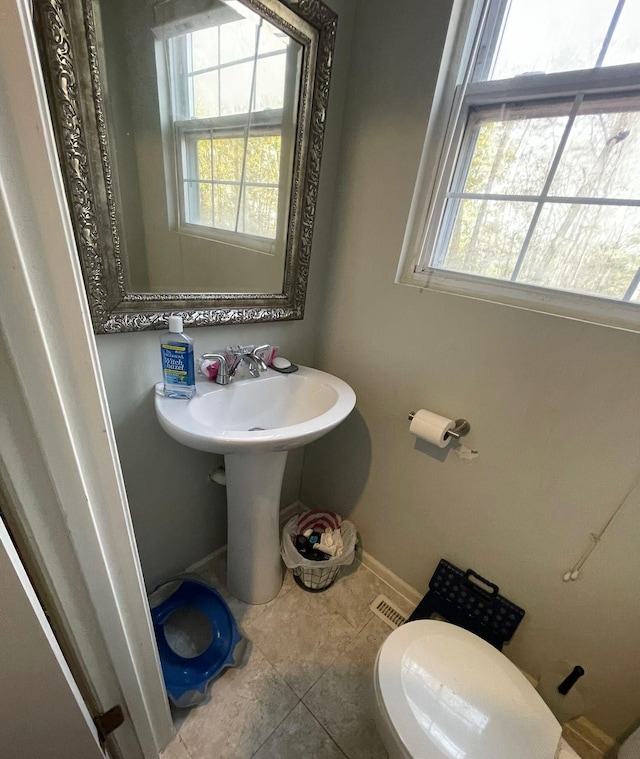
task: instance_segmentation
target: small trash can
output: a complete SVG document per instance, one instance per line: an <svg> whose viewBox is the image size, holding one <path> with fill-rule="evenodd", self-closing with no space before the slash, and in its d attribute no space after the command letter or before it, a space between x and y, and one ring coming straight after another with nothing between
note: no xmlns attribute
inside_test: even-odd
<svg viewBox="0 0 640 759"><path fill-rule="evenodd" d="M332 512L309 512L291 518L284 526L282 535L281 554L285 565L292 570L295 581L304 590L310 592L321 592L328 589L335 581L342 566L353 563L357 536L355 525L349 521ZM306 558L297 550L295 543L296 537L310 529L314 531L339 530L342 541L342 552L338 555L319 561Z"/></svg>

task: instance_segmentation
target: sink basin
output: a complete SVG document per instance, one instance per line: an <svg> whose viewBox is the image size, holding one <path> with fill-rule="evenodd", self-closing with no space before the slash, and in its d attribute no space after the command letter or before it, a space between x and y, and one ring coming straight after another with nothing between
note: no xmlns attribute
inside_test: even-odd
<svg viewBox="0 0 640 759"><path fill-rule="evenodd" d="M156 392L155 403L157 417L163 429L178 442L195 449L225 455L227 498L227 587L231 593L247 603L262 604L276 596L282 586L283 567L280 555L279 509L283 475L288 451L303 446L329 432L345 419L355 405L355 394L349 385L332 375L301 366L298 372L283 375L270 368L257 378L238 380L224 387L207 381L197 382L197 394L190 400L170 399Z"/></svg>
<svg viewBox="0 0 640 759"><path fill-rule="evenodd" d="M206 381L197 382L197 395L192 400L176 400L156 394L156 410L161 426L172 437L187 446L212 453L225 454L240 452L283 451L302 446L318 438L338 425L351 411L355 404L355 394L348 384L330 374L302 366L297 373L283 374L269 369L257 378L241 380L225 386Z"/></svg>

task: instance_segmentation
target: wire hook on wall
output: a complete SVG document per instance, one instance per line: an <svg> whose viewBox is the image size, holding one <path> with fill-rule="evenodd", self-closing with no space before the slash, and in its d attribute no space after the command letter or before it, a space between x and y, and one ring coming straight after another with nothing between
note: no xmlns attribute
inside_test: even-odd
<svg viewBox="0 0 640 759"><path fill-rule="evenodd" d="M574 566L563 575L563 581L566 582L577 580L584 565L618 514L629 501L636 491L640 489L640 481L638 481L631 489L603 527L599 533L590 533L589 537L591 541L591 543Z"/></svg>

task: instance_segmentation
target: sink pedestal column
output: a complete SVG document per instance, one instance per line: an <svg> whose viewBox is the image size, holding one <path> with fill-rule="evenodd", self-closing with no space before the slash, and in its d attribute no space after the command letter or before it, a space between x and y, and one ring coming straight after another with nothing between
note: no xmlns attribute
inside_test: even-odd
<svg viewBox="0 0 640 759"><path fill-rule="evenodd" d="M227 517L228 521L227 584L229 592L241 600L251 604L263 604L275 597L282 586L284 569L280 554L280 533L279 518L281 487L288 451L277 452L235 453L225 455L225 465L227 484Z"/></svg>

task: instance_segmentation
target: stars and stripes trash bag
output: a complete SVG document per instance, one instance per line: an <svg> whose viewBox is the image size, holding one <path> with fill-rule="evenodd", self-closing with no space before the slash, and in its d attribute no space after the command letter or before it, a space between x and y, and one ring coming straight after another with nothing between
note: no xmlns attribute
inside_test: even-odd
<svg viewBox="0 0 640 759"><path fill-rule="evenodd" d="M299 586L310 592L318 592L327 589L336 579L341 566L350 564L354 561L357 536L355 525L334 512L314 511L292 517L285 525L282 532L281 553L285 565L293 571L294 578ZM327 533L328 543L342 544L340 554L318 561L306 558L297 550L295 543L296 537L310 531L322 534ZM335 541L330 538L337 532L341 540Z"/></svg>

